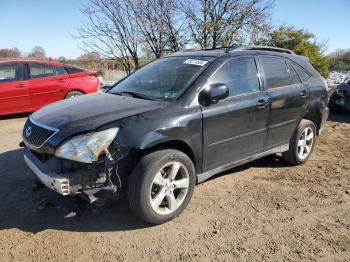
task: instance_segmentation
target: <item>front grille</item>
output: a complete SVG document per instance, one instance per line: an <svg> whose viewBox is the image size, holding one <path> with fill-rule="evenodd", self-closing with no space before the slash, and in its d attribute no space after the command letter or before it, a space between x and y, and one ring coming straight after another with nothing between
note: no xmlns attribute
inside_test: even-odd
<svg viewBox="0 0 350 262"><path fill-rule="evenodd" d="M26 142L33 146L37 148L41 147L45 142L55 134L58 130L54 128L49 127L36 123L29 118L28 119L23 130L22 136L25 141Z"/></svg>

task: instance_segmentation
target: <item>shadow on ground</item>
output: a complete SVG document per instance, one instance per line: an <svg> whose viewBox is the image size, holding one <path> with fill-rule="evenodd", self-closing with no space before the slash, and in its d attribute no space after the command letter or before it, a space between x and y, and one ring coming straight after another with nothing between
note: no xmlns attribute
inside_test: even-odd
<svg viewBox="0 0 350 262"><path fill-rule="evenodd" d="M20 114L17 114L4 116L0 116L0 121L3 120L8 120L20 118L29 117L30 113L24 113Z"/></svg>
<svg viewBox="0 0 350 262"><path fill-rule="evenodd" d="M34 190L33 175L24 162L22 150L18 149L0 154L0 177L1 181L0 186L0 230L15 228L28 232L36 233L48 229L53 229L84 232L124 231L147 227L149 226L132 215L128 208L127 204L122 195L120 200L105 208L89 205L84 201L79 198L67 197L63 197L48 189L44 189ZM76 215L69 218L65 218L66 215Z"/></svg>
<svg viewBox="0 0 350 262"><path fill-rule="evenodd" d="M267 168L284 168L289 167L292 165L291 164L285 161L282 156L272 155L270 155L256 160L236 167L220 173L216 175L215 175L211 178L209 180L215 179L219 177L224 176L231 174L240 172L248 169L252 167Z"/></svg>
<svg viewBox="0 0 350 262"><path fill-rule="evenodd" d="M63 197L52 191L46 188L35 190L33 182L33 174L26 166L23 159L22 149L18 149L0 154L0 178L2 182L0 185L0 229L7 229L16 228L28 232L36 233L47 229L51 229L86 232L125 231L148 227L150 226L144 223L133 215L129 210L126 199L125 194L122 193L120 199L110 206L104 207L95 206L88 204L83 200L79 198L67 197ZM252 162L220 174L215 177L226 175L256 166L266 167L270 166L277 167L282 167L286 166L285 162L276 161L276 157L271 156ZM72 215L72 217L65 217Z"/></svg>

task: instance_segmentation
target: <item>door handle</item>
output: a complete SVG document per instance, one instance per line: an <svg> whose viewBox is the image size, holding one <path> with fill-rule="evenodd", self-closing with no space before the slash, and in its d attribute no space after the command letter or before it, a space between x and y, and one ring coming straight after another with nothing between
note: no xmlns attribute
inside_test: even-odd
<svg viewBox="0 0 350 262"><path fill-rule="evenodd" d="M63 79L59 79L61 80L57 80L57 82L67 82L67 80Z"/></svg>
<svg viewBox="0 0 350 262"><path fill-rule="evenodd" d="M257 106L258 107L264 107L269 104L269 100L261 99L259 101L258 99Z"/></svg>
<svg viewBox="0 0 350 262"><path fill-rule="evenodd" d="M307 94L306 90L303 90L300 94L301 97L306 97L307 95Z"/></svg>
<svg viewBox="0 0 350 262"><path fill-rule="evenodd" d="M14 87L17 88L24 88L28 86L25 84L18 84Z"/></svg>

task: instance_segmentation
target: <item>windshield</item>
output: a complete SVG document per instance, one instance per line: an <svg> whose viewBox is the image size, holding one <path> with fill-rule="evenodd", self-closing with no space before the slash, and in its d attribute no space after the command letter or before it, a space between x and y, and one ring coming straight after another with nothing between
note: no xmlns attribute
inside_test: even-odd
<svg viewBox="0 0 350 262"><path fill-rule="evenodd" d="M139 97L147 97L157 99L176 100L210 63L215 58L211 57L168 57L160 59L154 61L138 70L120 82L113 86L109 93L116 94L129 93L129 95L135 94Z"/></svg>

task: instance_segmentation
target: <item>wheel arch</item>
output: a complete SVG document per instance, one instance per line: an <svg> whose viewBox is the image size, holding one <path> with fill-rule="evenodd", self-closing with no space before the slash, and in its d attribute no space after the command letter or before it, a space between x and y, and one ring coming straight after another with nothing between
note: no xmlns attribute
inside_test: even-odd
<svg viewBox="0 0 350 262"><path fill-rule="evenodd" d="M66 92L64 97L66 98L69 93L74 92L79 92L83 94L86 94L83 90L76 88L72 89L71 89L67 91Z"/></svg>
<svg viewBox="0 0 350 262"><path fill-rule="evenodd" d="M312 121L316 127L316 130L317 136L319 135L319 131L321 127L321 121L322 119L320 110L314 109L304 115L300 120L300 121L304 119Z"/></svg>
<svg viewBox="0 0 350 262"><path fill-rule="evenodd" d="M195 157L193 151L189 145L185 142L181 140L167 140L169 141L164 141L153 145L142 150L141 153L143 156L156 151L167 149L172 149L177 150L184 153L185 154L191 159L195 168L197 174L197 168L198 168Z"/></svg>

